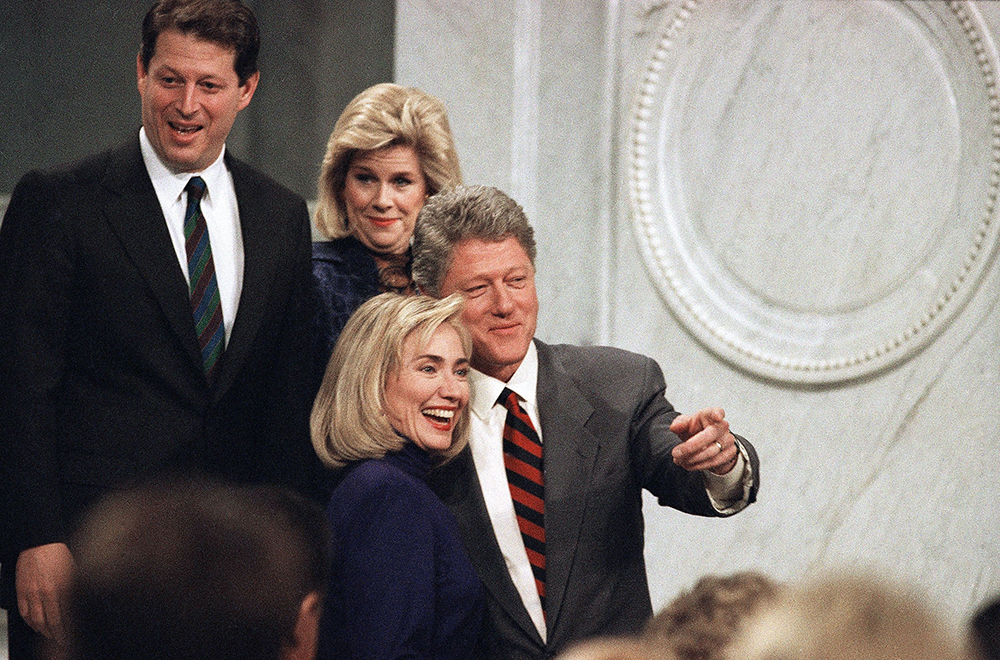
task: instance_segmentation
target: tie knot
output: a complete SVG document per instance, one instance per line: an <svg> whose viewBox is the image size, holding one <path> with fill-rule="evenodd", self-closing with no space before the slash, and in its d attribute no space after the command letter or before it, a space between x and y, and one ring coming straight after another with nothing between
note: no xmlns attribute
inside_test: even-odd
<svg viewBox="0 0 1000 660"><path fill-rule="evenodd" d="M509 409L513 406L515 407L519 407L517 403L517 394L505 386L497 400L498 403Z"/></svg>
<svg viewBox="0 0 1000 660"><path fill-rule="evenodd" d="M193 176L189 180L185 187L185 189L189 197L189 201L200 202L201 199L207 188L207 185L201 177L197 176Z"/></svg>

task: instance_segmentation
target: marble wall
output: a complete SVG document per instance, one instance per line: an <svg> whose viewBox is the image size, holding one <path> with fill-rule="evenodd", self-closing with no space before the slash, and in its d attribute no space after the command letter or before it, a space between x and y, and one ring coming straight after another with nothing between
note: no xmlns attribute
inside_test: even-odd
<svg viewBox="0 0 1000 660"><path fill-rule="evenodd" d="M447 103L467 182L500 186L519 200L533 220L539 239L540 336L549 341L614 344L656 357L665 371L669 399L682 411L721 404L734 429L752 439L761 454L763 474L759 504L731 520L697 520L647 503L647 554L654 604L662 604L704 573L756 568L786 580L831 567L862 567L918 585L946 612L961 618L1000 589L1000 508L994 498L1000 461L1000 333L997 190L1000 180L1000 106L996 80L1000 6L989 3L739 1L399 0L396 19L396 80L435 93Z"/></svg>

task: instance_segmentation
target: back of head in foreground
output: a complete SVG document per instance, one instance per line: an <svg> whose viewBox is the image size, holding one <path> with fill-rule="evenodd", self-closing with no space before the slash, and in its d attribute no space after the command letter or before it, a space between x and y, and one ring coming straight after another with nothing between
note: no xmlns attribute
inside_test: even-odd
<svg viewBox="0 0 1000 660"><path fill-rule="evenodd" d="M79 574L72 598L73 632L70 655L77 660L253 660L304 659L314 657L316 632L330 559L330 539L320 509L294 493L271 487L238 487L203 481L168 480L111 495L93 508L75 538L74 551Z"/></svg>
<svg viewBox="0 0 1000 660"><path fill-rule="evenodd" d="M924 600L899 586L864 575L834 575L786 588L773 603L748 620L742 632L734 641L727 656L731 660L957 660L963 656L955 634Z"/></svg>
<svg viewBox="0 0 1000 660"><path fill-rule="evenodd" d="M724 657L725 650L747 619L767 604L775 602L782 586L760 572L742 571L725 576L709 575L700 578L690 590L681 593L657 613L648 623L643 636L644 640L655 646L668 649L682 660L718 660Z"/></svg>
<svg viewBox="0 0 1000 660"><path fill-rule="evenodd" d="M652 644L645 640L626 636L612 636L591 639L573 644L557 656L555 660L683 660L661 645Z"/></svg>
<svg viewBox="0 0 1000 660"><path fill-rule="evenodd" d="M985 660L1000 660L1000 594L978 609L970 620L968 628L970 653L973 657Z"/></svg>

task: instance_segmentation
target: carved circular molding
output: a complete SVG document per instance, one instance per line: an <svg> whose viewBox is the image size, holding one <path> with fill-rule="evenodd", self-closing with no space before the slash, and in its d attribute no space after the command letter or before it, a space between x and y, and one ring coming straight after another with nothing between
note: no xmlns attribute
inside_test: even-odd
<svg viewBox="0 0 1000 660"><path fill-rule="evenodd" d="M1000 180L1000 105L996 77L998 54L975 7L961 2L788 2L754 0L700 3L690 0L671 4L644 71L631 120L628 147L630 198L635 230L653 280L678 319L709 349L737 366L770 379L794 383L837 383L886 369L916 354L952 320L972 295L998 244L994 212Z"/></svg>

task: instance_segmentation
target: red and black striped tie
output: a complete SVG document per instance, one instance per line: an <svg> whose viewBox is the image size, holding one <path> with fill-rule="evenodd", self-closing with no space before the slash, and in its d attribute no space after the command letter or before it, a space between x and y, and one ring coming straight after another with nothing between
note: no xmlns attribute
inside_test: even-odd
<svg viewBox="0 0 1000 660"><path fill-rule="evenodd" d="M207 187L203 179L195 175L186 184L187 200L184 224L192 310L205 374L210 382L217 361L224 349L224 328L220 296L207 226L200 207L200 201Z"/></svg>
<svg viewBox="0 0 1000 660"><path fill-rule="evenodd" d="M527 413L520 407L516 393L505 387L498 400L508 409L503 434L504 462L517 520L534 576L544 615L546 600L545 577L546 561L545 557L543 452L540 439Z"/></svg>

